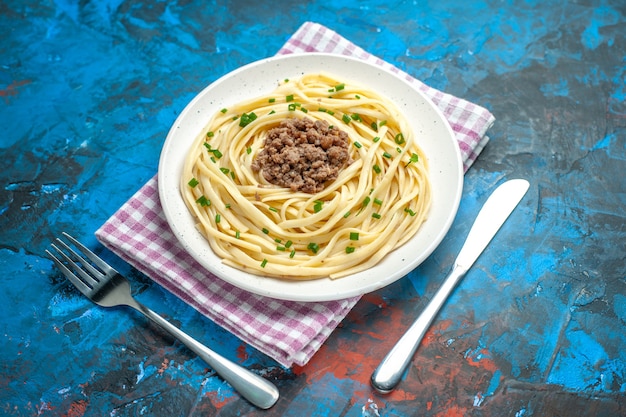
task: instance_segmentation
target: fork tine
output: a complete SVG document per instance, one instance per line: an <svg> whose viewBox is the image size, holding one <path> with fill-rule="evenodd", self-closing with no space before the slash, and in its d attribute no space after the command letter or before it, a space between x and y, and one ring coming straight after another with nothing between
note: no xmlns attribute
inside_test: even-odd
<svg viewBox="0 0 626 417"><path fill-rule="evenodd" d="M59 251L59 249L55 247L69 264L78 272L88 285L94 285L104 279L105 275L94 267L68 245L57 237L56 242L62 246L72 257L68 256L64 251ZM87 268L88 274L83 270ZM80 263L80 267L76 262Z"/></svg>
<svg viewBox="0 0 626 417"><path fill-rule="evenodd" d="M117 273L117 271L90 250L77 240L66 232L62 232L63 237L64 236L73 244L78 248L96 265L102 270L105 274L113 272L113 273Z"/></svg>
<svg viewBox="0 0 626 417"><path fill-rule="evenodd" d="M84 294L86 294L91 291L92 288L87 285L80 279L61 261L56 256L46 249L45 251L55 264L62 272L72 283L75 286ZM61 253L57 247L53 243L52 245L55 249Z"/></svg>

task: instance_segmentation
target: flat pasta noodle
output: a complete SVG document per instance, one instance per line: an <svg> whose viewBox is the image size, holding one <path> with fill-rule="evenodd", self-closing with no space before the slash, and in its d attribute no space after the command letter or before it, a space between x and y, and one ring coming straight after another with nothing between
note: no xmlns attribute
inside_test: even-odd
<svg viewBox="0 0 626 417"><path fill-rule="evenodd" d="M389 253L413 237L427 217L431 202L431 186L428 174L428 162L405 118L392 101L364 87L339 80L328 73L314 73L282 82L269 94L242 102L218 111L195 141L185 160L181 180L182 197L212 249L226 264L253 274L298 280L328 277L335 279L362 271L377 264ZM269 131L290 118L305 118L326 123L347 133L351 162L340 170L337 177L318 192L308 193L272 184L250 167L263 148Z"/></svg>

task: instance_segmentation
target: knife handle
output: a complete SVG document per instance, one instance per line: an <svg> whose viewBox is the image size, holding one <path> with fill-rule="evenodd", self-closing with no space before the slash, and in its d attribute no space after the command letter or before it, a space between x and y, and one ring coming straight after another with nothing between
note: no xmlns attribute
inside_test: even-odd
<svg viewBox="0 0 626 417"><path fill-rule="evenodd" d="M371 377L371 384L379 393L384 394L390 393L400 381L406 368L411 360L430 325L454 288L468 270L456 264L451 273L447 276L442 285L423 311L399 340L384 358L373 373Z"/></svg>

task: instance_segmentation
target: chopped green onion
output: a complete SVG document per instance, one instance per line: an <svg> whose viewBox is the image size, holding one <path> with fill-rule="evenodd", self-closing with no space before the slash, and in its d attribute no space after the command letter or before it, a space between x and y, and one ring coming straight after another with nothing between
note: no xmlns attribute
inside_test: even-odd
<svg viewBox="0 0 626 417"><path fill-rule="evenodd" d="M199 183L199 182L196 178L192 178L188 183L189 186L193 188L195 188Z"/></svg>
<svg viewBox="0 0 626 417"><path fill-rule="evenodd" d="M209 139L210 138L214 136L214 132L210 131L209 132L208 131L206 135Z"/></svg>
<svg viewBox="0 0 626 417"><path fill-rule="evenodd" d="M358 99L362 98L359 96L361 95L356 94L355 93L355 98Z"/></svg>
<svg viewBox="0 0 626 417"><path fill-rule="evenodd" d="M346 114L345 113L342 117L342 121L343 119L344 123L349 124L352 119L351 118L351 117Z"/></svg>
<svg viewBox="0 0 626 417"><path fill-rule="evenodd" d="M211 202L203 195L197 199L196 202L197 203L204 207L207 207L211 205Z"/></svg>
<svg viewBox="0 0 626 417"><path fill-rule="evenodd" d="M373 212L372 217L376 219L380 219L381 217L382 216L378 213L374 213Z"/></svg>
<svg viewBox="0 0 626 417"><path fill-rule="evenodd" d="M391 154L387 153L389 152L384 152L383 155L385 158L391 158Z"/></svg>
<svg viewBox="0 0 626 417"><path fill-rule="evenodd" d="M235 237L236 239L240 239L240 231L236 231L235 233Z"/></svg>
<svg viewBox="0 0 626 417"><path fill-rule="evenodd" d="M408 207L403 210L408 213L410 216L414 216L417 214L416 213Z"/></svg>
<svg viewBox="0 0 626 417"><path fill-rule="evenodd" d="M249 154L251 154L252 150L252 149L251 147L247 147L246 149L246 153Z"/></svg>
<svg viewBox="0 0 626 417"><path fill-rule="evenodd" d="M221 219L221 215L219 213L215 215L215 220L216 224L219 223L220 223Z"/></svg>
<svg viewBox="0 0 626 417"><path fill-rule="evenodd" d="M360 143L361 142L354 142L354 145L355 147L360 149L362 146Z"/></svg>
<svg viewBox="0 0 626 417"><path fill-rule="evenodd" d="M404 143L405 143L405 141L403 133L398 133L395 137L394 139L396 143L400 145Z"/></svg>
<svg viewBox="0 0 626 417"><path fill-rule="evenodd" d="M350 254L354 252L355 251L355 247L349 246L348 245L345 249L345 252L348 254Z"/></svg>
<svg viewBox="0 0 626 417"><path fill-rule="evenodd" d="M219 111L222 113L226 113L228 111L227 108L223 108Z"/></svg>
<svg viewBox="0 0 626 417"><path fill-rule="evenodd" d="M314 212L316 213L322 210L323 203L324 202L320 200L316 200L315 203L314 208Z"/></svg>
<svg viewBox="0 0 626 417"><path fill-rule="evenodd" d="M225 204L225 208L228 209L232 208L231 207L231 205L232 204L229 203Z"/></svg>
<svg viewBox="0 0 626 417"><path fill-rule="evenodd" d="M310 250L315 254L319 251L319 244L318 244L314 242L310 242L307 247Z"/></svg>
<svg viewBox="0 0 626 417"><path fill-rule="evenodd" d="M268 260L264 258L263 261L262 261L260 266L263 268L267 265Z"/></svg>
<svg viewBox="0 0 626 417"><path fill-rule="evenodd" d="M288 110L291 111L295 111L296 109L296 104L292 103L288 105Z"/></svg>
<svg viewBox="0 0 626 417"><path fill-rule="evenodd" d="M276 113L275 110L271 110L268 114L269 115Z"/></svg>
<svg viewBox="0 0 626 417"><path fill-rule="evenodd" d="M344 215L343 217L346 218L350 216L351 212L349 211L347 211Z"/></svg>
<svg viewBox="0 0 626 417"><path fill-rule="evenodd" d="M359 239L359 233L357 232L350 232L350 237L348 238L352 241L358 241Z"/></svg>
<svg viewBox="0 0 626 417"><path fill-rule="evenodd" d="M279 245L278 245L276 249L278 251L286 251L286 250L285 246Z"/></svg>
<svg viewBox="0 0 626 417"><path fill-rule="evenodd" d="M282 240L280 238L276 238L273 240L277 243L281 243Z"/></svg>
<svg viewBox="0 0 626 417"><path fill-rule="evenodd" d="M287 95L286 97L286 101L289 102L293 101L294 100L294 96L292 93L291 95Z"/></svg>
<svg viewBox="0 0 626 417"><path fill-rule="evenodd" d="M353 120L361 122L362 120L359 114L355 113L351 115L351 117Z"/></svg>
<svg viewBox="0 0 626 417"><path fill-rule="evenodd" d="M269 103L273 103L277 100L275 98L271 98L268 100Z"/></svg>
<svg viewBox="0 0 626 417"><path fill-rule="evenodd" d="M378 174L382 173L381 172L381 169L376 163L373 167L373 170Z"/></svg>
<svg viewBox="0 0 626 417"><path fill-rule="evenodd" d="M372 122L370 126L371 126L371 127L374 131L378 131L378 127L376 122Z"/></svg>
<svg viewBox="0 0 626 417"><path fill-rule="evenodd" d="M385 126L387 123L387 122L388 121L384 120L379 123L379 127Z"/></svg>
<svg viewBox="0 0 626 417"><path fill-rule="evenodd" d="M269 209L270 211L274 212L278 212L278 209L274 207L270 206Z"/></svg>
<svg viewBox="0 0 626 417"><path fill-rule="evenodd" d="M225 174L228 175L230 171L228 168L224 167L220 167L220 171Z"/></svg>
<svg viewBox="0 0 626 417"><path fill-rule="evenodd" d="M376 142L380 141L380 137L376 136L378 137L375 137L372 139L374 143L378 143Z"/></svg>
<svg viewBox="0 0 626 417"><path fill-rule="evenodd" d="M377 206L381 206L382 204L382 200L381 200L377 198L374 199L374 204L379 205Z"/></svg>
<svg viewBox="0 0 626 417"><path fill-rule="evenodd" d="M335 91L339 91L344 89L345 88L345 84L341 83L343 84L339 84L335 86Z"/></svg>
<svg viewBox="0 0 626 417"><path fill-rule="evenodd" d="M264 234L269 234L269 230L265 228L263 228L262 231Z"/></svg>
<svg viewBox="0 0 626 417"><path fill-rule="evenodd" d="M362 207L364 208L365 207L370 203L371 199L368 195L367 198L366 196L362 203Z"/></svg>
<svg viewBox="0 0 626 417"><path fill-rule="evenodd" d="M308 110L306 108L302 107L301 108L300 110L305 113L308 113Z"/></svg>
<svg viewBox="0 0 626 417"><path fill-rule="evenodd" d="M290 254L289 257L292 258L294 257L296 253L295 249L293 249Z"/></svg>
<svg viewBox="0 0 626 417"><path fill-rule="evenodd" d="M290 240L289 240L285 243L285 247L288 248L290 248L292 246L293 242Z"/></svg>
<svg viewBox="0 0 626 417"><path fill-rule="evenodd" d="M249 112L251 113L243 113L240 120L239 125L240 127L244 127L246 126L257 118L257 115L253 112Z"/></svg>

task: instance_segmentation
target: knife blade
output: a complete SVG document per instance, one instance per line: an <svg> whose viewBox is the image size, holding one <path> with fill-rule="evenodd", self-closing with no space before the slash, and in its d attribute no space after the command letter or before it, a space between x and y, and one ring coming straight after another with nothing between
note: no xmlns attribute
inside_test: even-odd
<svg viewBox="0 0 626 417"><path fill-rule="evenodd" d="M461 249L454 263L452 270L425 309L393 347L380 363L371 376L371 384L377 391L383 394L391 392L400 381L405 370L416 351L425 333L452 291L474 263L521 200L529 188L529 182L523 179L513 179L502 184L492 193L479 212Z"/></svg>

